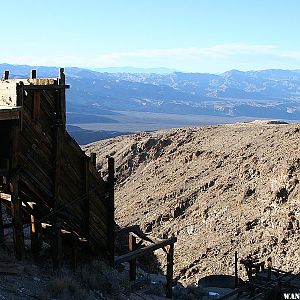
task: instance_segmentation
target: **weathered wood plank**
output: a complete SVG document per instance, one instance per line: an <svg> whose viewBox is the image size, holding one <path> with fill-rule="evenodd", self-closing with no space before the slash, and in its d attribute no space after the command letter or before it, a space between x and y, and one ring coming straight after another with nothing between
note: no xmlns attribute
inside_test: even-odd
<svg viewBox="0 0 300 300"><path fill-rule="evenodd" d="M1 194L0 196L0 246L3 247L4 245L5 240L4 235L3 217L2 214L2 207Z"/></svg>
<svg viewBox="0 0 300 300"><path fill-rule="evenodd" d="M10 176L11 188L11 207L13 227L13 231L15 251L17 259L21 260L24 259L25 253L24 235L23 231L22 216L21 207L22 209L22 203L19 197L19 176L15 174L18 167L18 161L19 143L18 145L20 130L19 124L15 124L15 125L11 127L10 135L11 153L11 172Z"/></svg>
<svg viewBox="0 0 300 300"><path fill-rule="evenodd" d="M173 277L173 273L174 257L174 243L172 244L170 244L167 251L167 274L166 295L167 298L172 298Z"/></svg>
<svg viewBox="0 0 300 300"><path fill-rule="evenodd" d="M130 281L135 281L136 279L136 258L134 258L129 261L129 273ZM131 252L136 250L136 237L130 233L129 232L128 239L128 245L129 249L127 249Z"/></svg>
<svg viewBox="0 0 300 300"><path fill-rule="evenodd" d="M134 258L137 258L148 253L150 253L154 251L165 247L169 245L171 245L177 242L177 238L175 237L169 239L163 240L154 244L152 244L148 246L137 250L133 252L131 252L115 258L115 263L121 263L126 262Z"/></svg>
<svg viewBox="0 0 300 300"><path fill-rule="evenodd" d="M24 90L62 90L70 88L70 85L57 85L53 84L51 85L24 85Z"/></svg>

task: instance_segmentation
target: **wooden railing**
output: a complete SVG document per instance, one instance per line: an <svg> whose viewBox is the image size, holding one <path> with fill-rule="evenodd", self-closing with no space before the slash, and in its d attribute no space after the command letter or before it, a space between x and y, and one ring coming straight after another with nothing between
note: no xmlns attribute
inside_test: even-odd
<svg viewBox="0 0 300 300"><path fill-rule="evenodd" d="M129 232L128 240L129 242L129 252L121 256L115 257L115 264L121 264L119 263L129 262L130 265L129 270L129 276L131 281L136 280L136 262L137 258L160 249L162 249L166 252L167 256L167 268L166 277L167 281L166 288L166 298L172 298L173 275L174 257L174 245L177 241L177 238L175 237L158 241L154 241L137 234L138 233ZM151 244L142 248L138 248L144 241L151 242ZM139 243L136 243L137 239L141 239Z"/></svg>

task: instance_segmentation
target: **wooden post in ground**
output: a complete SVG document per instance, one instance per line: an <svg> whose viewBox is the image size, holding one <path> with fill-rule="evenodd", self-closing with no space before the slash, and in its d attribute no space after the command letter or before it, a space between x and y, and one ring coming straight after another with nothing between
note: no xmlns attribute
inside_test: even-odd
<svg viewBox="0 0 300 300"><path fill-rule="evenodd" d="M235 288L237 288L239 284L238 273L238 254L236 250L235 253L234 265L235 273Z"/></svg>
<svg viewBox="0 0 300 300"><path fill-rule="evenodd" d="M55 107L56 115L56 119L54 122L54 133L55 137L54 148L54 171L53 202L53 209L58 210L61 206L60 200L61 174L62 148L63 141L64 135L64 124L62 118L62 103L61 105L62 98L62 94L58 93L56 96ZM62 249L62 231L61 233L62 225L62 221L58 215L54 215L53 220L53 227L52 250L53 264L53 268L56 273L60 272L62 265L63 256Z"/></svg>
<svg viewBox="0 0 300 300"><path fill-rule="evenodd" d="M56 221L53 227L52 234L52 238L51 245L52 251L53 269L55 273L59 274L61 270L63 261L62 242L61 222L60 221L59 219L56 219Z"/></svg>
<svg viewBox="0 0 300 300"><path fill-rule="evenodd" d="M167 248L167 278L166 293L166 297L168 298L172 298L173 277L173 273L174 257L174 244L170 244Z"/></svg>
<svg viewBox="0 0 300 300"><path fill-rule="evenodd" d="M108 228L107 232L108 236L108 244L109 260L111 265L113 266L114 264L114 258L115 236L115 232L114 201L114 193L115 171L115 162L113 157L108 157L108 183L107 181L108 189L108 201L107 205L108 211Z"/></svg>
<svg viewBox="0 0 300 300"><path fill-rule="evenodd" d="M20 127L19 123L11 125L10 134L10 143L11 147L10 160L10 179L11 201L11 209L12 215L13 231L15 252L16 258L20 260L24 259L25 253L24 235L23 231L22 212L22 202L19 196L19 177L16 173L18 168L18 157L19 141Z"/></svg>
<svg viewBox="0 0 300 300"><path fill-rule="evenodd" d="M31 214L30 218L31 226L30 226L31 244L31 250L34 260L36 261L39 255L39 229L37 225L35 216Z"/></svg>
<svg viewBox="0 0 300 300"><path fill-rule="evenodd" d="M268 280L271 280L272 274L271 270L272 264L272 259L270 256L267 260L267 269L268 267L267 271L268 269L267 274Z"/></svg>
<svg viewBox="0 0 300 300"><path fill-rule="evenodd" d="M40 247L40 239L41 225L38 221L37 223L37 219L36 215L31 214L30 217L30 227L31 245L31 251L35 262L36 261L37 261L39 255ZM34 209L35 203L31 203L29 204L32 209L33 211Z"/></svg>
<svg viewBox="0 0 300 300"><path fill-rule="evenodd" d="M22 203L19 197L18 184L19 179L18 176L14 176L14 177L11 181L11 211L12 215L13 231L14 242L15 252L16 258L19 260L23 260L25 255L24 233L23 232L22 214L21 210L22 206Z"/></svg>
<svg viewBox="0 0 300 300"><path fill-rule="evenodd" d="M4 230L3 221L2 208L2 204L1 195L0 198L0 247L2 247L3 249L5 240L4 235Z"/></svg>
<svg viewBox="0 0 300 300"><path fill-rule="evenodd" d="M129 265L129 269L130 281L135 281L136 279L136 258L134 258L129 261L130 267ZM129 233L128 239L129 251L131 252L135 250L136 248L136 237Z"/></svg>
<svg viewBox="0 0 300 300"><path fill-rule="evenodd" d="M73 272L75 272L77 268L78 252L78 238L73 232L72 234L72 266Z"/></svg>

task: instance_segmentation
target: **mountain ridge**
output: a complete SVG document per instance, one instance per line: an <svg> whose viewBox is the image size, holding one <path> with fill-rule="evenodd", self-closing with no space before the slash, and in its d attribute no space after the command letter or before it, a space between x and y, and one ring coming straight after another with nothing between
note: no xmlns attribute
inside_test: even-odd
<svg viewBox="0 0 300 300"><path fill-rule="evenodd" d="M67 79L71 86L68 95L69 102L67 104L68 111L78 111L99 114L97 110L118 111L133 111L180 114L197 114L219 116L238 116L295 120L300 120L300 70L284 70L274 69L258 71L245 71L231 70L221 74L191 73L176 72L167 74L139 73L102 73L80 68L66 68ZM37 67L0 64L0 71L7 69L11 71L12 77L17 76L27 77L31 68L36 68L39 76L57 76L57 67Z"/></svg>

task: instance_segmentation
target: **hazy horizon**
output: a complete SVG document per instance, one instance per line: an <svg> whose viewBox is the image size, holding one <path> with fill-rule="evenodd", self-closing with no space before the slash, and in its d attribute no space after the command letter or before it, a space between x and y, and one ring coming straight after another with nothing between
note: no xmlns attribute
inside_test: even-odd
<svg viewBox="0 0 300 300"><path fill-rule="evenodd" d="M73 65L69 66L61 65L37 65L21 64L17 64L6 62L0 62L0 65L12 65L18 67L18 66L35 67L39 68L40 67L59 68L63 67L64 68L75 68L84 69L96 72L100 72L116 73L120 72L129 73L134 73L130 71L130 70L143 71L141 70L149 71L162 70L161 74L166 74L174 72L185 73L190 73L209 74L213 74L217 75L232 71L245 72L251 72L268 71L272 70L289 71L295 72L300 71L300 67L297 69L279 69L275 68L267 69L250 69L246 70L234 69L236 68L226 70L223 72L206 72L196 71L192 72L180 70L175 70L171 68L163 67L156 66L147 68L147 67L126 66L103 67L86 67L84 66L80 67ZM129 69L128 71L120 71L112 72L115 70L120 70L123 69ZM136 72L141 73L143 72ZM157 72L152 72L155 73Z"/></svg>

